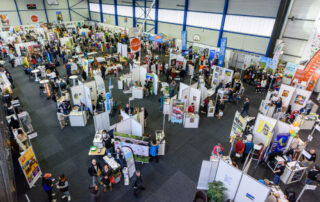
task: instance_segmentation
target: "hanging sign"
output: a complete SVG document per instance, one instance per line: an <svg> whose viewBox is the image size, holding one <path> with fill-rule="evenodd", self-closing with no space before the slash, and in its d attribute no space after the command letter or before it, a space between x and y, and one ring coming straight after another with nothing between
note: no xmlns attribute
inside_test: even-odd
<svg viewBox="0 0 320 202"><path fill-rule="evenodd" d="M19 157L19 163L25 176L29 186L31 188L41 176L41 171L38 163L33 151L32 147L29 147L22 156Z"/></svg>
<svg viewBox="0 0 320 202"><path fill-rule="evenodd" d="M38 22L38 16L36 15L31 15L31 21L34 22Z"/></svg>
<svg viewBox="0 0 320 202"><path fill-rule="evenodd" d="M227 43L227 38L221 38L220 48L220 52L218 60L218 66L223 67L224 63L226 49Z"/></svg>
<svg viewBox="0 0 320 202"><path fill-rule="evenodd" d="M136 52L140 51L141 46L141 42L139 38L134 38L130 40L130 46L131 52Z"/></svg>
<svg viewBox="0 0 320 202"><path fill-rule="evenodd" d="M186 51L187 49L187 32L186 31L182 31L181 34L181 49L182 51Z"/></svg>

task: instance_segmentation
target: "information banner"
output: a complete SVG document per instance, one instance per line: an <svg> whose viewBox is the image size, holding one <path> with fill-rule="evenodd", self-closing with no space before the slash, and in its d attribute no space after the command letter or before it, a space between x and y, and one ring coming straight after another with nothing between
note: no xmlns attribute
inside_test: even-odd
<svg viewBox="0 0 320 202"><path fill-rule="evenodd" d="M22 156L19 157L19 163L25 176L29 186L31 188L41 176L41 172L40 168L33 151L32 147L29 147Z"/></svg>
<svg viewBox="0 0 320 202"><path fill-rule="evenodd" d="M220 52L218 60L218 66L223 67L224 63L225 55L227 44L227 38L221 38L220 48Z"/></svg>
<svg viewBox="0 0 320 202"><path fill-rule="evenodd" d="M299 83L300 82L303 81L305 77L306 72L304 70L300 69L296 69L296 70L293 80L297 79Z"/></svg>
<svg viewBox="0 0 320 202"><path fill-rule="evenodd" d="M209 61L210 61L214 60L215 54L215 50L210 50L209 57Z"/></svg>
<svg viewBox="0 0 320 202"><path fill-rule="evenodd" d="M130 179L134 174L136 170L135 165L135 161L133 152L131 148L126 146L123 146L122 149L123 155L124 153L124 158L126 159L127 165L129 176Z"/></svg>

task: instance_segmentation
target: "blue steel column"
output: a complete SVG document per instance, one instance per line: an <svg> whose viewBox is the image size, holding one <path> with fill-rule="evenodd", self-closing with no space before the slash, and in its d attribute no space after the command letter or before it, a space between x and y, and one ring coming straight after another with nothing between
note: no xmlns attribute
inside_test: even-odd
<svg viewBox="0 0 320 202"><path fill-rule="evenodd" d="M222 19L221 21L221 25L219 33L218 44L217 42L217 47L220 47L220 42L223 34L225 21L226 16L228 7L228 4L229 0L225 0L224 8L223 13Z"/></svg>
<svg viewBox="0 0 320 202"><path fill-rule="evenodd" d="M43 0L43 5L46 18L47 23L49 23L47 12L45 2L45 0Z"/></svg>
<svg viewBox="0 0 320 202"><path fill-rule="evenodd" d="M188 6L189 0L185 0L184 13L183 26L182 31L186 31L187 18Z"/></svg>
<svg viewBox="0 0 320 202"><path fill-rule="evenodd" d="M135 8L136 10L136 0L132 0L133 15L133 27L136 27L136 13Z"/></svg>
<svg viewBox="0 0 320 202"><path fill-rule="evenodd" d="M87 0L88 5L88 9L89 19L91 22L91 17L90 6L90 2L91 1Z"/></svg>
<svg viewBox="0 0 320 202"><path fill-rule="evenodd" d="M99 0L100 16L100 20L102 24L104 20L103 19L103 13L102 4L102 0Z"/></svg>
<svg viewBox="0 0 320 202"><path fill-rule="evenodd" d="M19 11L18 6L16 0L14 0L14 1L16 8L19 20L20 24L21 26L22 24L22 23Z"/></svg>
<svg viewBox="0 0 320 202"><path fill-rule="evenodd" d="M72 21L71 12L69 2L69 0L67 0L67 4L68 8L70 21Z"/></svg>
<svg viewBox="0 0 320 202"><path fill-rule="evenodd" d="M115 25L118 26L118 18L117 5L117 0L114 0L114 4L115 14Z"/></svg>
<svg viewBox="0 0 320 202"><path fill-rule="evenodd" d="M146 0L144 0L144 17L145 21L144 26L144 32L146 32L147 21L146 20L146 7L147 9L146 4Z"/></svg>
<svg viewBox="0 0 320 202"><path fill-rule="evenodd" d="M155 26L154 33L157 34L158 34L158 16L159 4L159 0L155 0L155 23L154 21Z"/></svg>

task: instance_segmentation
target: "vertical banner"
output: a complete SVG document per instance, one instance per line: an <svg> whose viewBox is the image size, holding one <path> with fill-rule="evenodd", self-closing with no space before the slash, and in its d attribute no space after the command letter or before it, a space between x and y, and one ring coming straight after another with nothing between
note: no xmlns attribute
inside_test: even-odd
<svg viewBox="0 0 320 202"><path fill-rule="evenodd" d="M316 53L308 63L305 69L306 74L305 75L304 81L306 81L307 82L311 77L314 73L316 69L320 66L320 51L317 51Z"/></svg>
<svg viewBox="0 0 320 202"><path fill-rule="evenodd" d="M307 90L309 91L313 91L313 89L315 86L318 80L320 75L319 76L318 72L314 72L314 73L311 78L311 79L308 84Z"/></svg>
<svg viewBox="0 0 320 202"><path fill-rule="evenodd" d="M181 31L181 49L183 53L185 51L188 50L187 47L187 31Z"/></svg>
<svg viewBox="0 0 320 202"><path fill-rule="evenodd" d="M215 50L210 50L209 55L209 61L210 63L213 59L214 61L215 54Z"/></svg>
<svg viewBox="0 0 320 202"><path fill-rule="evenodd" d="M274 53L273 60L277 61L278 62L285 44L283 42L279 41L279 42L276 46Z"/></svg>
<svg viewBox="0 0 320 202"><path fill-rule="evenodd" d="M106 93L106 111L110 111L110 93Z"/></svg>
<svg viewBox="0 0 320 202"><path fill-rule="evenodd" d="M63 21L63 19L62 12L60 11L56 11L56 15L57 21L58 23Z"/></svg>
<svg viewBox="0 0 320 202"><path fill-rule="evenodd" d="M225 54L227 43L227 38L221 38L220 53L218 59L218 66L223 67L224 64Z"/></svg>
<svg viewBox="0 0 320 202"><path fill-rule="evenodd" d="M131 148L127 146L124 146L121 148L124 155L124 157L127 163L127 165L129 177L130 179L133 176L136 170L135 165L135 161L133 152Z"/></svg>
<svg viewBox="0 0 320 202"><path fill-rule="evenodd" d="M29 147L22 156L19 157L19 163L25 176L29 186L31 188L41 176L41 171L38 163L34 153L32 147Z"/></svg>
<svg viewBox="0 0 320 202"><path fill-rule="evenodd" d="M320 48L320 14L316 19L314 25L314 27L307 43L305 46L302 56L302 61L308 61Z"/></svg>
<svg viewBox="0 0 320 202"><path fill-rule="evenodd" d="M83 65L83 69L86 73L87 77L88 75L89 70L88 65L88 60L84 59L82 61Z"/></svg>
<svg viewBox="0 0 320 202"><path fill-rule="evenodd" d="M273 58L268 58L267 60L266 69L264 69L268 72L266 73L274 74L277 67L277 63L278 63L277 61L272 59Z"/></svg>
<svg viewBox="0 0 320 202"><path fill-rule="evenodd" d="M232 127L230 135L231 140L229 141L232 142L232 139L237 136L242 136L242 133L245 129L247 123L245 118L242 117L238 111L236 111Z"/></svg>

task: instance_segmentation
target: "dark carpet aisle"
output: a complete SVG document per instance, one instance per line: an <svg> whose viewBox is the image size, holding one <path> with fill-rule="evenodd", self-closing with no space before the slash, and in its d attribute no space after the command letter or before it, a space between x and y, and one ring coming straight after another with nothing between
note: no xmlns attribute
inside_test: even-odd
<svg viewBox="0 0 320 202"><path fill-rule="evenodd" d="M202 160L208 160L214 145L220 142L228 153L230 148L229 137L234 115L236 110L241 110L242 104L226 104L224 115L223 119L201 117L199 129L184 129L182 125L166 123L165 129L167 146L165 156L161 157L159 163L152 163L142 165L138 163L137 167L141 169L145 183L146 189L137 200L133 196L132 186L124 186L122 181L114 186L112 192L103 193L103 201L184 201L192 201L199 175ZM7 65L8 69L12 74L15 84L14 95L19 97L25 110L29 112L35 129L39 136L31 140L37 158L43 173L51 172L56 179L62 172L68 177L72 201L89 201L89 192L88 188L91 181L87 171L92 158L88 156L89 148L92 144L93 137L95 132L92 117L86 127L67 127L61 130L57 120L55 103L40 96L38 84L28 78L21 67L12 68ZM149 113L146 132L151 133L162 128L163 115L159 110L159 96L152 96L139 100L134 100L131 106L144 106ZM22 174L17 179L19 202L26 201L24 194L26 193L32 202L39 202L46 201L46 195L41 186L41 179L37 182L34 188L29 189ZM253 87L248 86L245 91L245 95L251 99L251 106L249 112L252 116L256 116L261 101L266 95L256 94ZM117 87L116 80L112 76L112 82L114 86L113 95L118 103L118 108L125 105L128 101L129 95L123 94ZM117 112L111 115L111 124L116 123L117 119ZM56 190L58 201L63 201L60 193ZM63 66L59 67L60 74L64 74ZM107 84L111 76L107 76ZM102 163L102 159L97 159Z"/></svg>

